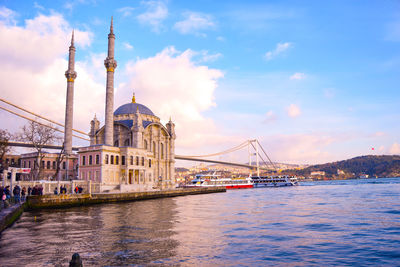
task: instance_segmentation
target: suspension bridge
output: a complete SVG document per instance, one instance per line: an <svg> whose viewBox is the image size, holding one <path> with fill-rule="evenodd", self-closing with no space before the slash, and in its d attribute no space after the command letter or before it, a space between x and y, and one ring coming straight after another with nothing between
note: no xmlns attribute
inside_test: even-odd
<svg viewBox="0 0 400 267"><path fill-rule="evenodd" d="M175 159L180 160L210 163L247 168L258 171L263 170L278 170L257 139L251 139L253 140L248 140L236 146L217 153L202 155L179 155L175 154ZM64 128L64 125L55 121L21 107L4 99L0 98L0 102L7 104L20 111L22 111L36 117L36 120L28 116L12 110L3 106L0 106L1 109L26 120L31 121L43 126L48 127L60 133L64 133L64 131L49 124L48 123L54 124ZM248 159L247 163L232 162L213 159L213 158L222 156L246 149L247 149L247 153ZM8 142L8 146L19 147L32 148L35 146L31 143L21 142L12 140ZM87 141L91 141L87 138L88 134L82 131L75 129L71 129L76 133L72 136ZM48 149L53 149L60 150L64 147L60 145L50 144L46 144L41 147ZM72 147L72 151L78 151L80 147ZM46 123L38 121L38 119L46 121Z"/></svg>

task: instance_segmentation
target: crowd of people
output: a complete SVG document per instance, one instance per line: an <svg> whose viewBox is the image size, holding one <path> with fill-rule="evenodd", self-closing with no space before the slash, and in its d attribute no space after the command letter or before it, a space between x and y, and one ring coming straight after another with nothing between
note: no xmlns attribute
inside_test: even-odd
<svg viewBox="0 0 400 267"><path fill-rule="evenodd" d="M0 186L0 195L2 203L1 208L5 208L9 206L9 202L10 202L12 198L11 194L11 190L10 186ZM24 201L25 201L26 196L27 192L26 187L21 188L18 184L13 188L12 192L14 203L20 203Z"/></svg>
<svg viewBox="0 0 400 267"><path fill-rule="evenodd" d="M0 186L0 196L1 204L0 209L5 208L9 206L12 199L14 203L20 203L25 201L27 195L43 195L43 189L42 185L35 185L34 187L28 186L27 190L25 186L21 188L19 185L15 185L12 191L12 196L11 194L11 190L10 186ZM67 194L67 187L62 185L60 187L60 193L58 193L58 188L56 187L54 191L55 196L56 195L61 194ZM74 187L74 191L76 194L81 193L83 192L83 188L79 186Z"/></svg>

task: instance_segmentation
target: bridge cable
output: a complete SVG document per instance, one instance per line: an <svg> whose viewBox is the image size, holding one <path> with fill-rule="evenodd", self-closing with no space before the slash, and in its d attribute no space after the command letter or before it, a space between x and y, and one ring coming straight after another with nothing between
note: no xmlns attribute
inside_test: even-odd
<svg viewBox="0 0 400 267"><path fill-rule="evenodd" d="M45 120L60 126L64 128L66 127L62 124L52 120L44 117L40 115L27 110L23 108L5 100L1 98L0 97L0 101L1 101L12 106L30 114ZM87 136L88 134L82 131L74 129L71 129L76 132L84 135Z"/></svg>
<svg viewBox="0 0 400 267"><path fill-rule="evenodd" d="M248 141L245 142L237 146L221 152L205 155L190 156L186 156L184 157L196 158L216 156L225 154L233 152L243 148L248 145Z"/></svg>
<svg viewBox="0 0 400 267"><path fill-rule="evenodd" d="M64 131L60 130L57 128L45 124L32 119L23 115L17 113L6 108L0 106L0 109L2 109L11 113L15 115L23 118L36 123L43 126L47 127L59 132L64 133ZM73 134L74 137L79 138L86 141L90 141L89 139L79 136Z"/></svg>

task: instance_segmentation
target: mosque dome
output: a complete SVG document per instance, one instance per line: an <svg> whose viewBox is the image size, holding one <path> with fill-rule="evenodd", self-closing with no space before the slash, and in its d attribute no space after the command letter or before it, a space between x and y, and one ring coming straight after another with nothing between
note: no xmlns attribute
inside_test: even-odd
<svg viewBox="0 0 400 267"><path fill-rule="evenodd" d="M133 114L135 114L138 108L140 114L155 116L153 112L147 107L146 106L135 102L135 98L133 95L132 102L123 105L119 107L115 110L114 115Z"/></svg>

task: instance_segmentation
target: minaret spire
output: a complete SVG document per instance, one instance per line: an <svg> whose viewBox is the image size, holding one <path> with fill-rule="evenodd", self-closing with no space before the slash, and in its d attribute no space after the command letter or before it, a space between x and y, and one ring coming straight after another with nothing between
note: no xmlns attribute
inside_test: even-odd
<svg viewBox="0 0 400 267"><path fill-rule="evenodd" d="M108 35L108 55L104 62L107 71L106 92L105 120L105 144L108 145L113 146L113 115L114 93L114 71L117 66L117 62L114 58L115 36L113 32L113 19L111 16L111 21L110 32Z"/></svg>
<svg viewBox="0 0 400 267"><path fill-rule="evenodd" d="M113 16L111 16L111 22L110 29L110 33L113 34Z"/></svg>
<svg viewBox="0 0 400 267"><path fill-rule="evenodd" d="M69 48L69 54L68 69L65 73L65 77L67 78L67 96L66 101L65 122L64 145L65 153L68 155L72 153L72 138L73 116L73 107L74 85L74 81L77 76L77 74L74 68L75 66L75 52L76 50L74 46L74 32L73 30L71 40L71 44Z"/></svg>

